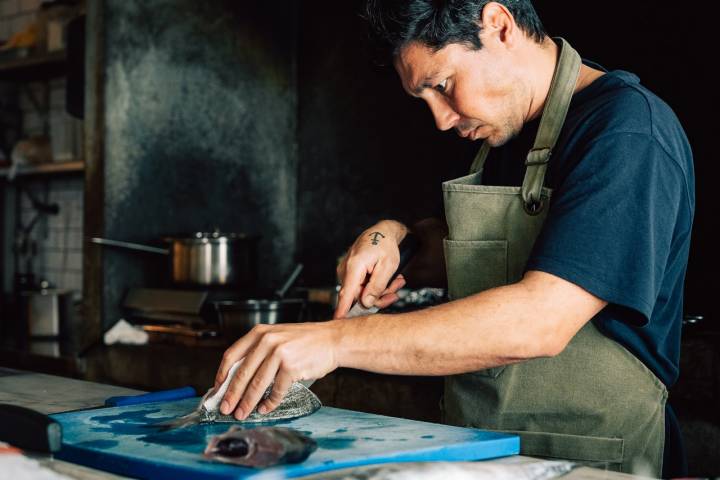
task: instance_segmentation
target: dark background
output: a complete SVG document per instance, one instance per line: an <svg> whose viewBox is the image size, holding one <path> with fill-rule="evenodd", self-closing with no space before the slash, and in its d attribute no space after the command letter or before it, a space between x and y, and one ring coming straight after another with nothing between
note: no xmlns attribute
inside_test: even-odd
<svg viewBox="0 0 720 480"><path fill-rule="evenodd" d="M457 137L453 132L437 132L429 109L420 101L406 96L392 67L375 67L367 47L365 25L359 15L363 2L312 1L302 3L299 51L299 216L298 257L307 264L306 279L311 282L324 282L333 271L327 252L338 254L363 228L385 215L411 220L433 212L440 201L440 180L465 173L477 146ZM599 63L609 70L620 69L637 73L643 84L667 102L677 114L689 138L695 156L697 206L686 292L686 312L705 315L709 322L717 318L717 306L711 299L718 284L713 278L719 254L711 247L713 227L718 225L710 197L711 153L716 126L712 109L719 108L716 78L709 73L717 42L714 32L716 22L711 3L690 12L675 4L647 0L623 3L535 1L535 6L549 34L566 38L585 58Z"/></svg>

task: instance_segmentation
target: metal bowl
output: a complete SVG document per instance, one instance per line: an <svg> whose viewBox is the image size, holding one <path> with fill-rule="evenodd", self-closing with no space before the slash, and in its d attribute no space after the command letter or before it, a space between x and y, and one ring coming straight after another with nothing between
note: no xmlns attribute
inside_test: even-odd
<svg viewBox="0 0 720 480"><path fill-rule="evenodd" d="M266 299L248 299L239 301L222 301L214 302L214 306L218 315L219 326L224 335L233 338L245 335L256 325L261 324L296 323L301 321L306 300L300 299L284 299L280 300Z"/></svg>

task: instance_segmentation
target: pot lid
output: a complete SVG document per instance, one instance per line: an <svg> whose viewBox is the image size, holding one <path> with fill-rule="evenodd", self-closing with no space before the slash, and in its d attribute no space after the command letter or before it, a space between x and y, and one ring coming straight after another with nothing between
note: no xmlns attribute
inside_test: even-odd
<svg viewBox="0 0 720 480"><path fill-rule="evenodd" d="M255 240L259 239L259 235L252 235L244 233L230 232L222 232L218 229L211 232L198 231L187 235L177 235L165 237L165 241L172 242L178 241L181 242L190 242L201 241L199 242L216 241L223 242L237 240Z"/></svg>

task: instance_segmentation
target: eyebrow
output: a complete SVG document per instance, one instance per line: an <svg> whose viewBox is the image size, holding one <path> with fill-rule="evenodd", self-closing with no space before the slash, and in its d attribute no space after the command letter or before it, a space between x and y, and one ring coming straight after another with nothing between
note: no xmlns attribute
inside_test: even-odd
<svg viewBox="0 0 720 480"><path fill-rule="evenodd" d="M424 89L433 87L431 80L439 75L440 71L433 71L432 73L424 78L420 86L413 88L411 92L417 95L421 94Z"/></svg>

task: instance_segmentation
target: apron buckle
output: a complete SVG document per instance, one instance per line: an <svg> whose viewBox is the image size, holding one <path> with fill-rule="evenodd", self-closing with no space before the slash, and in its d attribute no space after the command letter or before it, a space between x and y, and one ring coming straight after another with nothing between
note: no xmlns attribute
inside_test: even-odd
<svg viewBox="0 0 720 480"><path fill-rule="evenodd" d="M543 211L546 202L542 198L537 200L531 200L527 202L523 202L523 207L525 211L528 215L535 216L539 214Z"/></svg>
<svg viewBox="0 0 720 480"><path fill-rule="evenodd" d="M545 147L539 148L534 148L530 150L526 158L525 164L526 166L537 165L543 165L548 163L552 152L551 148Z"/></svg>

